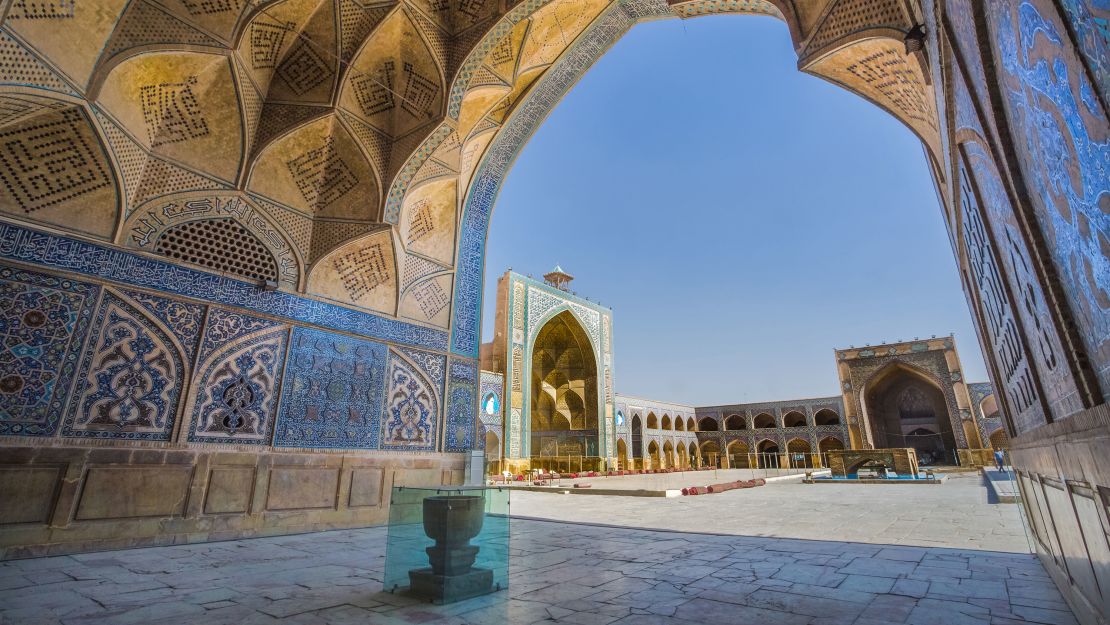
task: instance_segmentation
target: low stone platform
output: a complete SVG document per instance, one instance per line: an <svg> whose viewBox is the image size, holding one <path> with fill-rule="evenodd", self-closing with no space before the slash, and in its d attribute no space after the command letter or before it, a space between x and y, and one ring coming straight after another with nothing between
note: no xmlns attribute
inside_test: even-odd
<svg viewBox="0 0 1110 625"><path fill-rule="evenodd" d="M1009 471L999 471L995 468L982 467L981 472L988 487L991 491L994 499L997 503L1020 503L1020 492L1017 485L1014 480L1014 474Z"/></svg>

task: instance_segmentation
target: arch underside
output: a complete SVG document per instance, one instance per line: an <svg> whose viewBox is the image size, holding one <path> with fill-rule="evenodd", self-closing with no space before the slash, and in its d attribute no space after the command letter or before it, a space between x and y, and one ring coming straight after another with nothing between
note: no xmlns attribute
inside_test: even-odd
<svg viewBox="0 0 1110 625"><path fill-rule="evenodd" d="M492 2L426 3L421 0L359 4L351 0L281 0L247 5L234 0L97 0L38 19L22 19L14 8L2 24L6 62L0 72L0 133L21 143L28 179L4 186L0 207L8 218L65 231L192 267L347 306L422 328L452 333L451 352L476 357L484 243L494 198L519 149L577 79L634 24L646 20L732 12L769 16L785 21L805 70L829 77L895 113L927 140L929 92L919 68L888 53L912 19L889 8L874 13L874 24L846 22L828 0L666 3L662 0L530 0L505 9ZM31 178L51 165L36 129L45 125L72 138L71 182L43 192L29 192ZM900 75L921 78L918 92L881 93L873 76L853 65L864 58L877 67L908 63ZM893 103L924 102L912 118ZM223 230L241 232L239 247L220 237Z"/></svg>

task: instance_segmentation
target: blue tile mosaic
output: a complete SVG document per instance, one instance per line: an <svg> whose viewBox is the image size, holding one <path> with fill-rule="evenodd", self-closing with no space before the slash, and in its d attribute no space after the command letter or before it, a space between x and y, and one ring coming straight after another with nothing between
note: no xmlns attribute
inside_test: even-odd
<svg viewBox="0 0 1110 625"><path fill-rule="evenodd" d="M385 344L354 338L318 330L298 327L294 329L282 386L282 397L273 445L284 447L376 449L378 445L380 422L383 406L389 350Z"/></svg>
<svg viewBox="0 0 1110 625"><path fill-rule="evenodd" d="M1035 211L1086 346L1090 362L1099 376L1105 398L1110 398L1110 274L1110 257L1105 254L1105 241L1110 228L1110 213L1104 209L1110 198L1110 138L1106 138L1107 115L1077 57L1059 15L1045 15L1029 0L991 0L988 13L999 61L1002 90Z"/></svg>
<svg viewBox="0 0 1110 625"><path fill-rule="evenodd" d="M284 359L288 329L281 328L275 331L264 332L218 349L194 379L195 398L191 413L189 440L193 442L210 442L252 445L265 445L270 443L272 426L278 400L278 384Z"/></svg>
<svg viewBox="0 0 1110 625"><path fill-rule="evenodd" d="M63 436L136 440L170 440L176 419L186 366L181 351L167 334L136 308L110 291L106 291L97 310L63 427Z"/></svg>
<svg viewBox="0 0 1110 625"><path fill-rule="evenodd" d="M273 321L218 308L211 308L205 326L204 337L201 343L198 363L203 363L213 351L241 337L265 329L276 327L281 324Z"/></svg>
<svg viewBox="0 0 1110 625"><path fill-rule="evenodd" d="M435 388L429 379L417 372L417 368L396 352L391 352L390 359L388 400L382 426L381 448L386 449L397 449L415 451L430 451L435 450L439 400Z"/></svg>
<svg viewBox="0 0 1110 625"><path fill-rule="evenodd" d="M241 307L282 318L308 323L373 338L442 351L449 349L446 331L416 325L280 291L265 291L250 283L173 264L126 251L8 224L0 224L0 258L36 264L46 268L97 277L137 287L147 288L235 307Z"/></svg>
<svg viewBox="0 0 1110 625"><path fill-rule="evenodd" d="M202 305L179 301L145 293L127 290L123 292L128 298L136 302L164 323L174 334L180 342L185 350L185 357L186 363L191 363L197 346L197 341L204 323L204 317L206 306Z"/></svg>
<svg viewBox="0 0 1110 625"><path fill-rule="evenodd" d="M478 369L476 361L452 358L450 364L448 391L449 396L444 441L444 450L450 452L462 452L474 448L476 431L478 403Z"/></svg>
<svg viewBox="0 0 1110 625"><path fill-rule="evenodd" d="M0 318L0 435L50 436L55 433L75 375L79 356L99 292L99 287L79 282L7 267L0 267L0 298L4 311Z"/></svg>

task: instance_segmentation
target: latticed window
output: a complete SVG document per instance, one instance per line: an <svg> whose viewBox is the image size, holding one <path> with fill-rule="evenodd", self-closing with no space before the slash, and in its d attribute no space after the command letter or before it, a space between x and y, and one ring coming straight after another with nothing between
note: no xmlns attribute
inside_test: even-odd
<svg viewBox="0 0 1110 625"><path fill-rule="evenodd" d="M155 250L159 253L174 259L257 281L278 282L278 266L271 253L258 238L232 219L212 219L186 222L167 229L157 240Z"/></svg>

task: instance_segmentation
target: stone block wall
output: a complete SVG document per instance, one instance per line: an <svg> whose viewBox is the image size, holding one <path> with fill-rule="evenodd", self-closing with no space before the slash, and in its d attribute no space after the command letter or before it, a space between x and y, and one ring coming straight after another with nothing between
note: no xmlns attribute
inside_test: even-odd
<svg viewBox="0 0 1110 625"><path fill-rule="evenodd" d="M0 476L0 559L29 557L105 549L229 539L384 524L388 517L389 491L393 485L430 486L462 483L463 456L344 453L263 452L210 449L172 449L52 446L48 447L3 447Z"/></svg>

